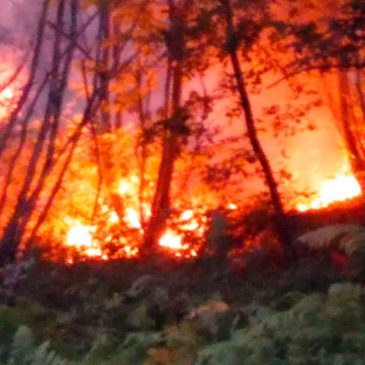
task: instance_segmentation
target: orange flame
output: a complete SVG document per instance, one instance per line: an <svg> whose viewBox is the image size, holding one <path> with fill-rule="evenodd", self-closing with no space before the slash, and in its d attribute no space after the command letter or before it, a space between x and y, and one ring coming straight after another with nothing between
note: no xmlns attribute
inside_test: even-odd
<svg viewBox="0 0 365 365"><path fill-rule="evenodd" d="M79 221L76 220L71 223L72 227L68 230L66 240L66 244L67 246L76 248L79 252L86 256L90 258L100 258L104 260L108 260L108 256L103 253L98 244L94 239L93 234L97 228L94 226L90 226L84 225Z"/></svg>
<svg viewBox="0 0 365 365"><path fill-rule="evenodd" d="M101 207L101 212L106 219L105 224L89 226L81 224L78 220L70 219L66 240L66 245L73 248L83 259L91 258L101 260L118 257L132 258L138 256L140 243L143 241L144 229L141 219L141 208L138 199L139 180L137 176L132 176L119 181L116 191L123 199L125 206L124 211L117 213L104 203ZM206 207L198 208L199 204L195 202L192 208L183 210L179 215L173 215L167 225L158 242L159 247L166 252L178 258L190 258L198 256L199 245L205 233L207 224ZM302 197L294 203L295 209L301 212L325 208L335 202L340 202L357 197L362 193L360 185L351 171L350 165L347 161L333 178L322 181L317 192L310 197ZM115 238L113 231L119 226L127 231L126 235ZM229 202L226 206L226 210L233 211L239 209L236 204ZM149 206L143 205L143 214L148 218L151 214ZM113 248L113 252L117 252L116 256L105 249L109 245ZM100 231L107 231L107 237L101 238Z"/></svg>
<svg viewBox="0 0 365 365"><path fill-rule="evenodd" d="M141 229L142 227L140 219L140 215L138 211L132 208L126 208L125 213L124 219L128 226L132 228Z"/></svg>
<svg viewBox="0 0 365 365"><path fill-rule="evenodd" d="M340 172L334 178L323 181L320 186L319 191L311 198L304 201L303 200L297 203L296 208L298 211L303 212L310 210L316 210L328 207L330 204L337 202L342 202L360 196L362 192L361 186L347 165L344 165Z"/></svg>
<svg viewBox="0 0 365 365"><path fill-rule="evenodd" d="M137 176L132 176L128 179L124 179L119 182L117 189L118 194L123 197L126 204L122 217L106 204L102 204L101 211L107 219L105 230L109 230L111 227L119 225L135 230L132 238L126 237L120 237L118 251L122 257L132 258L139 254L139 244L143 239L144 229L141 221L139 201L134 197L138 197L139 180ZM207 220L205 216L205 210L201 208L196 210L192 209L184 210L179 216L174 219L173 226L168 226L160 238L158 244L162 249L176 257L193 257L197 256L197 249L185 241L185 233L192 232L200 237L204 235ZM81 258L108 259L108 256L104 252L105 243L113 241L112 234L102 240L96 237L96 233L100 227L83 225L77 220L73 219L69 219L68 224L69 228L67 233L65 242L68 247L74 248ZM143 206L144 214L148 218L151 214L149 206Z"/></svg>
<svg viewBox="0 0 365 365"><path fill-rule="evenodd" d="M182 238L182 237L175 232L170 229L168 229L160 239L158 244L162 247L166 247L175 250L179 250L183 249Z"/></svg>
<svg viewBox="0 0 365 365"><path fill-rule="evenodd" d="M67 234L66 243L69 246L80 246L91 247L93 243L93 237L92 233L95 229L92 227L81 224L79 221L75 221L74 226L70 228Z"/></svg>

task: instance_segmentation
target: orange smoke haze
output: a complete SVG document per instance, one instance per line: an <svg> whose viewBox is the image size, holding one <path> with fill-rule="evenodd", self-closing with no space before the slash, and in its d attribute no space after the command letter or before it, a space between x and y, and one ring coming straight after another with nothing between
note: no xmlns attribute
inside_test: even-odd
<svg viewBox="0 0 365 365"><path fill-rule="evenodd" d="M344 165L341 171L333 178L321 181L319 191L315 193L309 198L299 198L295 208L299 211L304 212L310 210L316 210L327 207L336 202L340 202L355 198L361 195L362 193L361 187L355 176L352 173L349 165Z"/></svg>
<svg viewBox="0 0 365 365"><path fill-rule="evenodd" d="M303 123L313 124L316 128L311 131L303 129L298 133L291 136L281 136L274 138L272 128L259 132L265 148L272 163L284 195L293 197L287 204L287 208L303 212L327 207L332 203L354 198L361 195L361 188L351 171L348 158L344 155L332 115L327 108L325 106L313 110L304 118ZM132 258L138 256L145 229L142 221L141 212L147 220L151 216L150 208L147 204L141 208L138 202L140 179L131 168L130 175L122 178L115 192L126 204L122 214L118 213L110 203L102 202L102 212L107 217L105 223L89 222L71 214L64 220L66 225L65 234L62 240L65 246L73 252L66 258L69 263L74 262L74 256L84 259L108 260L112 258L108 248L114 238L110 235L103 237L99 236L100 225L105 224L105 230L112 230L119 226L126 229L127 235L130 231L131 237L120 237L118 243L118 256ZM190 207L184 207L168 225L159 240L159 246L162 251L178 258L191 258L197 256L208 227L207 213L212 207L211 202L200 201ZM261 94L252 96L255 118L265 120L262 110L272 103L277 103L284 109L292 96L288 85L283 83L272 89L264 89ZM235 136L242 136L244 132L242 116L228 123L226 113L233 102L232 98L227 98L216 105L208 123L223 126L222 137ZM0 92L0 121L9 115L9 106L15 96L15 89L10 85ZM254 176L249 181L245 181L245 196L256 193L264 188L261 178ZM222 69L208 71L205 77L205 87L210 91L217 87ZM236 210L240 200L246 198L235 195L228 204L227 209ZM278 171L283 168L287 169L293 176L290 181L282 181ZM199 86L200 82L194 80L186 91L188 93ZM307 77L307 81L315 87L318 80L315 76ZM272 75L265 81L268 85L276 78ZM303 196L298 195L298 191L304 192ZM284 148L286 157L281 156ZM153 184L147 188L153 191ZM4 78L9 75L4 73Z"/></svg>
<svg viewBox="0 0 365 365"><path fill-rule="evenodd" d="M14 92L13 87L9 86L0 91L0 121L5 119L8 115L9 111L9 107L14 97Z"/></svg>

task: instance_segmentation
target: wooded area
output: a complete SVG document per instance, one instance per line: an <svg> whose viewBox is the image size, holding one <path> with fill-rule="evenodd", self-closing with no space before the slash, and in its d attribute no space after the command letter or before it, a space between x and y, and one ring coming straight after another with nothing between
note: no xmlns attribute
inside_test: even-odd
<svg viewBox="0 0 365 365"><path fill-rule="evenodd" d="M278 0L36 0L30 5L22 0L13 0L3 9L8 21L0 25L0 187L0 364L207 364L364 364L364 294L363 287L365 156L365 3L361 0L290 1ZM297 323L306 329L300 334Z"/></svg>

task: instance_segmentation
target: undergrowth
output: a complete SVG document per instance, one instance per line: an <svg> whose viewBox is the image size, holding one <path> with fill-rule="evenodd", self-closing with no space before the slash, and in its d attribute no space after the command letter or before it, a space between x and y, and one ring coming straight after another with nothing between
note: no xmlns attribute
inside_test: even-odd
<svg viewBox="0 0 365 365"><path fill-rule="evenodd" d="M204 268L205 262L167 268L162 266L147 269L127 263L114 263L104 267L88 264L66 267L37 262L18 287L16 306L10 307L4 304L0 306L0 364L9 365L190 365L333 365L365 365L365 292L363 286L363 231L360 227L337 226L311 232L300 237L300 245L308 246L312 254L303 256L294 266L283 270L271 267L258 252L245 257L247 270L240 276L217 263ZM346 256L346 266L339 268L333 261L333 252Z"/></svg>
<svg viewBox="0 0 365 365"><path fill-rule="evenodd" d="M346 282L331 285L326 293L315 292L311 293L290 292L278 300L273 300L270 306L254 301L246 306L230 306L221 300L215 299L194 308L182 321L168 324L160 330L140 330L130 331L119 339L111 332L100 333L87 353L76 360L66 360L52 350L49 341L36 345L32 333L28 326L21 325L16 332L10 348L1 347L2 363L8 365L59 365L63 364L102 365L124 364L147 365L167 365L171 364L186 365L193 364L198 365L283 364L324 365L341 364L348 365L365 364L365 331L364 290L360 285Z"/></svg>

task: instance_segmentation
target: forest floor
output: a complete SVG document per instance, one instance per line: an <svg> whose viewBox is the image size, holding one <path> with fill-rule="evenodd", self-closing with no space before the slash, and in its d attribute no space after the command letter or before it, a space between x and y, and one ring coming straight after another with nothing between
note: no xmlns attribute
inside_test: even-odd
<svg viewBox="0 0 365 365"><path fill-rule="evenodd" d="M96 263L81 263L70 266L40 261L35 263L21 280L16 290L16 302L11 306L4 304L0 306L0 364L38 364L59 365L61 360L74 364L190 365L289 364L365 364L365 297L360 278L350 278L346 270L338 270L326 256L303 258L289 268L275 267L264 261L245 267L245 272L238 271L225 262L213 259L179 263L167 258L149 262L127 261Z"/></svg>

